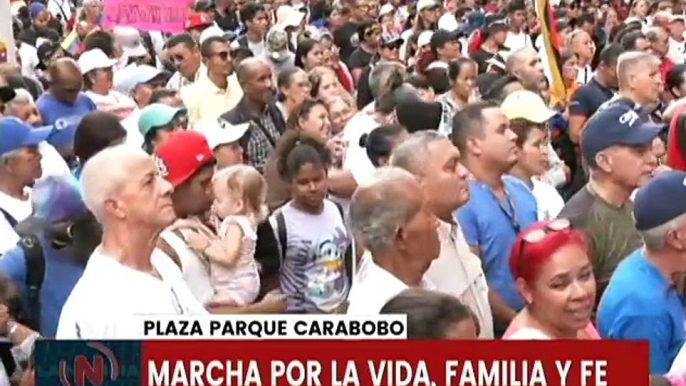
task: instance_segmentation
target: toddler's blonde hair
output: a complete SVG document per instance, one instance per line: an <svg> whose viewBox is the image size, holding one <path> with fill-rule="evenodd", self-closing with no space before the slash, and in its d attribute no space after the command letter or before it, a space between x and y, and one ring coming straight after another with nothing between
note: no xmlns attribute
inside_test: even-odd
<svg viewBox="0 0 686 386"><path fill-rule="evenodd" d="M269 214L268 207L266 203L267 191L267 183L265 179L255 168L242 164L229 166L216 172L213 177L213 181L226 184L229 191L237 193L241 195L245 203L249 208L253 215L252 219L256 224L267 218Z"/></svg>

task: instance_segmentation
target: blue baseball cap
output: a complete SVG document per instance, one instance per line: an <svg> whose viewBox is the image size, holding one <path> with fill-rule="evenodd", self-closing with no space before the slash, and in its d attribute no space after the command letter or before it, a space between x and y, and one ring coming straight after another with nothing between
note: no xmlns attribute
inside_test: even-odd
<svg viewBox="0 0 686 386"><path fill-rule="evenodd" d="M81 121L84 116L73 116L56 120L52 127L52 131L47 140L48 143L55 147L69 146L73 145L76 130Z"/></svg>
<svg viewBox="0 0 686 386"><path fill-rule="evenodd" d="M601 151L613 146L637 146L651 143L659 134L662 126L648 121L629 106L624 104L616 103L604 109L597 111L588 121L582 132L581 141L581 148L583 156L588 160L593 159Z"/></svg>
<svg viewBox="0 0 686 386"><path fill-rule="evenodd" d="M686 214L686 173L679 171L665 171L657 175L638 191L635 197L633 213L634 216L636 229L640 231L648 230L665 224L681 215Z"/></svg>
<svg viewBox="0 0 686 386"><path fill-rule="evenodd" d="M29 146L35 146L44 141L48 138L52 131L52 127L34 128L22 121L14 117L4 117L0 119L0 156L4 155L10 152Z"/></svg>

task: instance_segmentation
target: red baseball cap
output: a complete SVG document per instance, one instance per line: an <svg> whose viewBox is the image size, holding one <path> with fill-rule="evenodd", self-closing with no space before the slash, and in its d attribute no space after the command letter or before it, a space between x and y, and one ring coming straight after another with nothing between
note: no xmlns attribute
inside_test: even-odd
<svg viewBox="0 0 686 386"><path fill-rule="evenodd" d="M204 135L195 131L182 131L173 134L155 150L155 159L158 172L175 187L177 187L185 182L201 168L206 165L214 163L214 156Z"/></svg>
<svg viewBox="0 0 686 386"><path fill-rule="evenodd" d="M194 28L212 24L212 22L207 14L200 12L194 13L189 13L185 22L184 26L185 30L193 29Z"/></svg>

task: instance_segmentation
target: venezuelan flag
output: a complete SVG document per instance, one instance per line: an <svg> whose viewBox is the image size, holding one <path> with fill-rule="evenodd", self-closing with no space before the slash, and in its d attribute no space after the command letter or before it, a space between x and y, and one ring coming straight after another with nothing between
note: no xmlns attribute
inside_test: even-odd
<svg viewBox="0 0 686 386"><path fill-rule="evenodd" d="M551 86L557 95L566 95L566 88L562 79L561 71L560 50L563 46L557 30L557 24L553 10L550 4L549 0L535 0L536 11L540 26L540 32L543 40L545 52L548 59L548 63L543 63L549 67L551 78Z"/></svg>
<svg viewBox="0 0 686 386"><path fill-rule="evenodd" d="M74 28L69 35L66 36L63 40L61 44L61 47L67 51L73 54L76 50L80 42L80 40L77 33L75 28Z"/></svg>

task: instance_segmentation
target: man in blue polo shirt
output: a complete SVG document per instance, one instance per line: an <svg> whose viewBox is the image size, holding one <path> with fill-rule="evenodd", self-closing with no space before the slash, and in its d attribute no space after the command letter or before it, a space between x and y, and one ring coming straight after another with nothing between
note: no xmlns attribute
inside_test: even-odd
<svg viewBox="0 0 686 386"><path fill-rule="evenodd" d="M528 186L515 177L506 175L517 162L518 156L515 140L518 136L510 129L508 120L499 105L488 102L481 102L466 106L455 115L452 134L453 143L458 147L462 155L462 162L471 173L470 188L470 198L467 204L456 212L466 240L472 250L481 258L489 287L489 301L493 310L495 335L499 335L503 333L511 320L524 305L515 285L509 266L509 259L511 248L519 232L535 222L537 218L537 206L535 198Z"/></svg>
<svg viewBox="0 0 686 386"><path fill-rule="evenodd" d="M601 300L598 311L598 329L603 337L614 339L648 340L650 344L650 374L666 374L684 342L684 305L682 299L686 274L686 189L686 172L669 171L660 174L637 192L633 211L637 229L642 235L644 247L633 252L617 267Z"/></svg>
<svg viewBox="0 0 686 386"><path fill-rule="evenodd" d="M77 119L97 109L95 104L85 93L81 92L83 84L82 74L75 61L70 58L61 58L51 65L49 72L51 80L50 89L38 98L36 105L41 116L43 124L48 125L54 125L58 119Z"/></svg>

